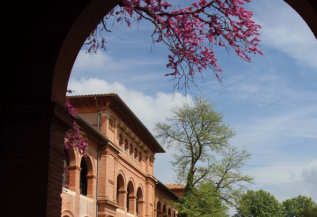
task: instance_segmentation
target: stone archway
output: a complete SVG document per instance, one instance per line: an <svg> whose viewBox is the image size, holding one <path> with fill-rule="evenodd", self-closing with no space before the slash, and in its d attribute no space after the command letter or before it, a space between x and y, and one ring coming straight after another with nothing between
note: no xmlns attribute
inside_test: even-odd
<svg viewBox="0 0 317 217"><path fill-rule="evenodd" d="M316 40L317 38L317 21L316 23L317 17L317 1L315 0L283 0L288 4L302 17L309 27L315 36Z"/></svg>
<svg viewBox="0 0 317 217"><path fill-rule="evenodd" d="M116 200L122 210L124 209L125 199L126 193L124 177L120 172L117 176L117 185Z"/></svg>
<svg viewBox="0 0 317 217"><path fill-rule="evenodd" d="M160 200L157 202L156 209L156 217L162 217L162 204Z"/></svg>
<svg viewBox="0 0 317 217"><path fill-rule="evenodd" d="M135 215L136 211L136 196L135 189L134 191L135 186L131 177L130 180L127 185L127 197L126 201L127 201L126 205L126 209L128 213Z"/></svg>
<svg viewBox="0 0 317 217"><path fill-rule="evenodd" d="M6 77L1 85L2 92L0 104L1 118L0 126L1 130L1 175L6 178L2 180L3 191L2 196L7 199L2 204L6 209L1 212L7 216L21 216L21 209L26 216L60 216L61 204L60 192L62 188L62 177L54 174L62 174L63 160L63 142L65 133L72 124L74 119L64 110L65 95L70 72L77 55L86 37L104 15L122 0L56 0L54 1L33 1L7 2L6 9L7 14L6 21L6 30L10 43L6 43L11 47L5 48L7 59L4 64L9 64L5 73ZM317 4L315 0L284 0L298 12L306 22L317 39ZM19 210L12 201L19 201L25 201L19 205ZM29 183L24 182L25 175L29 176ZM24 195L28 195L28 201L24 200ZM19 190L10 191L14 188ZM37 204L36 209L33 204Z"/></svg>
<svg viewBox="0 0 317 217"><path fill-rule="evenodd" d="M144 205L145 203L144 198L144 194L143 190L140 185L137 190L136 199L136 215L139 217L143 217L144 215Z"/></svg>
<svg viewBox="0 0 317 217"><path fill-rule="evenodd" d="M73 119L65 109L65 97L67 85L72 66L82 45L89 33L105 14L121 1L119 0L57 0L50 2L19 2L18 4L8 5L8 30L12 35L11 40L16 42L8 53L8 63L11 67L7 73L7 82L0 86L9 94L2 94L0 103L1 119L1 173L5 178L2 183L3 189L20 189L16 191L3 190L2 196L8 199L2 205L7 208L1 212L6 216L21 216L21 209L24 216L61 216L61 192L63 179L62 175L64 158L64 148L63 144L65 133L72 125ZM11 201L15 200L25 201L17 209ZM24 176L28 176L29 182L24 181ZM28 194L28 200L25 200L24 196ZM13 27L11 32L9 27ZM26 37L21 37L22 33ZM33 204L37 204L36 209Z"/></svg>

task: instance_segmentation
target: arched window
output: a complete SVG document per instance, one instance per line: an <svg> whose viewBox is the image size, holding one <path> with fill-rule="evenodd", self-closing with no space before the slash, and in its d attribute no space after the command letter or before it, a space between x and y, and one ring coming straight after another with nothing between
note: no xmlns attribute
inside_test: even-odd
<svg viewBox="0 0 317 217"><path fill-rule="evenodd" d="M83 156L81 162L80 180L80 194L86 196L87 196L87 171L88 173L86 162Z"/></svg>
<svg viewBox="0 0 317 217"><path fill-rule="evenodd" d="M110 118L109 121L109 126L112 128L114 128L114 122L113 118Z"/></svg>
<svg viewBox="0 0 317 217"><path fill-rule="evenodd" d="M161 212L162 214L161 209L161 203L162 202L158 201L157 206L157 217L160 217Z"/></svg>
<svg viewBox="0 0 317 217"><path fill-rule="evenodd" d="M124 205L124 195L125 197L124 181L123 177L120 173L117 177L117 191L116 198L117 202L120 206L121 209L123 209Z"/></svg>
<svg viewBox="0 0 317 217"><path fill-rule="evenodd" d="M132 183L131 180L128 184L127 189L127 204L126 209L127 207L127 212L131 213L133 214L135 210L136 205L134 203L133 196L135 196L134 192L134 188Z"/></svg>
<svg viewBox="0 0 317 217"><path fill-rule="evenodd" d="M137 191L137 195L136 202L137 202L136 207L136 212L137 216L142 217L143 217L143 194L141 188L139 187Z"/></svg>
<svg viewBox="0 0 317 217"><path fill-rule="evenodd" d="M141 162L142 158L142 154L140 150L139 155L139 162Z"/></svg>
<svg viewBox="0 0 317 217"><path fill-rule="evenodd" d="M123 139L121 133L119 136L119 146L123 148L122 145L123 147Z"/></svg>
<svg viewBox="0 0 317 217"><path fill-rule="evenodd" d="M137 150L137 148L135 148L134 153L134 158L136 159L138 155Z"/></svg>
<svg viewBox="0 0 317 217"><path fill-rule="evenodd" d="M166 216L167 215L167 211L165 203L163 206L163 216Z"/></svg>
<svg viewBox="0 0 317 217"><path fill-rule="evenodd" d="M133 151L133 147L131 142L130 144L130 155L132 155Z"/></svg>
<svg viewBox="0 0 317 217"><path fill-rule="evenodd" d="M128 149L128 142L129 141L125 140L125 147L124 148L126 152Z"/></svg>

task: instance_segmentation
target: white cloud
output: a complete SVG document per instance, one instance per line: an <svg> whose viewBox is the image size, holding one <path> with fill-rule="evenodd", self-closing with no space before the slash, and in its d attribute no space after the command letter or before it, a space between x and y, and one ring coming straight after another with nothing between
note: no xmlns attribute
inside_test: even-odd
<svg viewBox="0 0 317 217"><path fill-rule="evenodd" d="M315 161L310 163L308 166L303 169L302 176L304 177L305 181L306 182L313 185L316 190L317 190L317 158Z"/></svg>
<svg viewBox="0 0 317 217"><path fill-rule="evenodd" d="M116 92L120 97L129 107L143 123L147 128L151 131L155 124L160 121L165 121L165 117L171 115L170 109L174 106L181 106L182 102L186 101L190 103L193 102L190 95L185 96L179 93L172 94L168 94L160 92L157 93L155 98L134 90L127 89L124 85L116 82L111 84L103 80L96 78L83 79L79 80L81 81L72 79L69 81L68 88L70 90L75 90L75 95L90 94L100 94L107 93Z"/></svg>
<svg viewBox="0 0 317 217"><path fill-rule="evenodd" d="M86 50L82 49L79 53L74 64L74 66L72 70L72 75L74 72L75 76L78 73L86 71L93 72L99 72L104 73L105 69L108 72L125 71L129 71L130 68L134 66L143 66L156 64L157 60L156 61L153 57L153 61L146 61L138 59L131 58L129 59L121 59L118 61L116 61L110 56L107 53L100 51L96 54L92 52L88 54L85 54Z"/></svg>
<svg viewBox="0 0 317 217"><path fill-rule="evenodd" d="M281 51L285 53L289 56L297 60L301 65L309 65L317 69L317 44L316 39L309 27L296 11L289 6L288 4L281 0L278 1L274 0L269 1L257 1L252 4L252 10L254 13L255 21L263 27L259 32L260 32L261 43Z"/></svg>

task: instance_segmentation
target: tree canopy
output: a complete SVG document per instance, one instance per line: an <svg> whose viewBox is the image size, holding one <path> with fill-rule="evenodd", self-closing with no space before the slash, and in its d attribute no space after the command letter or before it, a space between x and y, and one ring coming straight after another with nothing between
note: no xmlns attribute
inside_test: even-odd
<svg viewBox="0 0 317 217"><path fill-rule="evenodd" d="M270 194L270 193L263 190L259 190L255 191L251 190L249 190L244 194L243 194L239 201L239 203L237 209L237 214L233 217L282 217L283 215L281 209L281 205L274 196Z"/></svg>
<svg viewBox="0 0 317 217"><path fill-rule="evenodd" d="M209 103L203 96L193 98L196 101L192 104L185 103L180 107L175 107L171 110L173 114L172 117L166 119L169 124L165 123L157 123L155 129L156 137L166 148L175 150L173 156L175 160L171 162L176 173L175 181L179 183L186 183L185 194L192 189L204 182L212 183L215 189L214 196L219 198L228 204L233 205L237 197L246 188L245 184L252 183L253 178L247 175L242 175L239 170L246 160L250 158L250 154L245 150L239 150L229 144L228 140L235 135L234 130L222 122L223 115L214 110L214 105Z"/></svg>
<svg viewBox="0 0 317 217"><path fill-rule="evenodd" d="M202 182L198 188L193 188L191 194L188 194L183 197L181 202L176 202L172 203L173 207L174 207L180 211L178 216L201 217L229 217L228 213L229 209L223 202L220 198L216 197L217 191L213 184L209 182Z"/></svg>
<svg viewBox="0 0 317 217"><path fill-rule="evenodd" d="M288 199L282 202L283 208L283 213L285 217L311 217L317 216L317 207L316 202L313 201L312 198L309 198L305 196L299 195L298 197L294 197L290 199Z"/></svg>

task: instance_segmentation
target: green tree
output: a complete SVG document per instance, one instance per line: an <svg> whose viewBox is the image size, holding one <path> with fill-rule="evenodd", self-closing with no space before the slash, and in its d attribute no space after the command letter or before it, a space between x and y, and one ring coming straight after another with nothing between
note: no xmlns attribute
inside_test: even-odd
<svg viewBox="0 0 317 217"><path fill-rule="evenodd" d="M214 195L218 195L217 194L215 186L209 182L202 182L197 189L193 187L190 194L185 194L181 201L182 202L173 202L173 206L179 210L180 210L179 216L202 217L229 217L228 213L229 209L222 201L222 200Z"/></svg>
<svg viewBox="0 0 317 217"><path fill-rule="evenodd" d="M313 217L313 213L316 217L317 215L317 206L315 202L312 199L305 196L300 195L297 197L293 197L295 198L288 199L282 202L283 208L283 212L284 216L289 217Z"/></svg>
<svg viewBox="0 0 317 217"><path fill-rule="evenodd" d="M180 107L175 107L171 110L173 114L171 118L165 118L171 124L161 123L157 123L154 129L157 138L166 148L175 150L173 156L175 160L171 162L176 173L175 181L179 183L186 183L185 196L189 197L191 189L196 187L203 182L211 182L215 189L215 196L226 202L229 205L233 205L235 200L243 191L246 183L252 183L253 178L247 175L242 175L239 170L246 160L250 158L250 154L245 150L238 150L237 148L230 146L228 140L234 136L235 132L222 122L223 115L214 110L214 105L209 103L203 96L198 97L194 97L194 104L185 103Z"/></svg>
<svg viewBox="0 0 317 217"><path fill-rule="evenodd" d="M239 204L237 208L237 213L234 217L282 217L282 207L275 197L268 192L265 191L261 189L261 190L254 191L252 190L248 190L240 199Z"/></svg>
<svg viewBox="0 0 317 217"><path fill-rule="evenodd" d="M317 217L317 206L316 206L312 208L306 207L303 209L301 215L298 216L301 217Z"/></svg>

